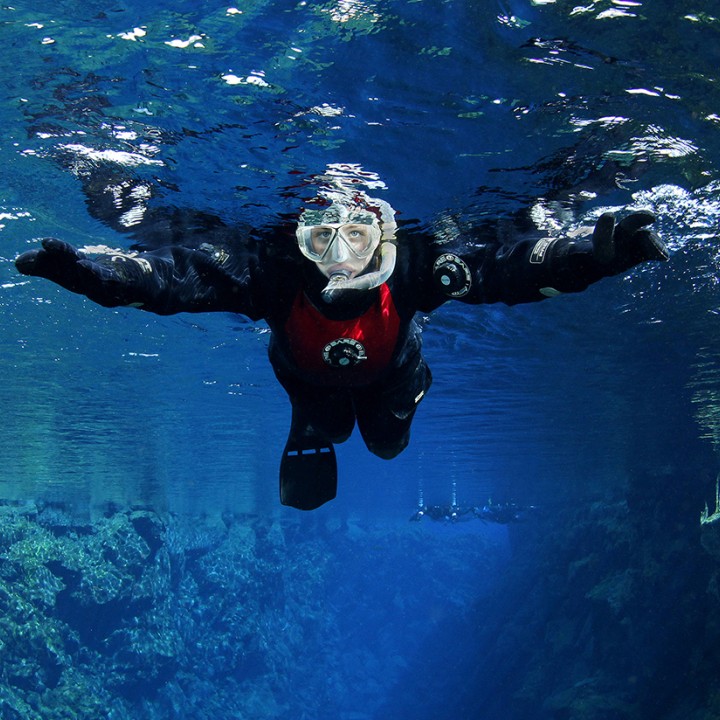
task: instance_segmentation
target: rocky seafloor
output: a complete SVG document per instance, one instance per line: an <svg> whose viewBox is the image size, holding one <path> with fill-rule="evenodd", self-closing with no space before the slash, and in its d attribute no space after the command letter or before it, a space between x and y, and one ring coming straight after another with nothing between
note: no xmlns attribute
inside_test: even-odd
<svg viewBox="0 0 720 720"><path fill-rule="evenodd" d="M472 535L430 539L420 528L370 529L347 523L284 523L252 517L184 518L164 517L146 510L111 511L84 523L56 506L30 504L0 507L0 718L21 720L176 718L371 718L404 671L420 643L446 616L464 612L497 556L487 541Z"/></svg>
<svg viewBox="0 0 720 720"><path fill-rule="evenodd" d="M243 516L187 520L143 510L113 510L86 522L51 504L9 504L0 507L0 719L5 720L123 720L179 718L303 718L349 720L398 717L527 720L711 720L720 718L720 522L700 526L697 482L674 477L637 476L625 497L543 511L501 533L465 532L448 525L439 534L415 523L368 527L352 522L297 523Z"/></svg>

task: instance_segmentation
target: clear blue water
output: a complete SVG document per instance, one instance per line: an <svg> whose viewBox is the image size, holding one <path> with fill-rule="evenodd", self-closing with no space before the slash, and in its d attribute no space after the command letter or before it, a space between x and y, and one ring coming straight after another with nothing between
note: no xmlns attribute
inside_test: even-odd
<svg viewBox="0 0 720 720"><path fill-rule="evenodd" d="M90 216L76 173L103 165L151 183L157 204L202 210L232 222L265 226L299 209L304 182L330 165L349 165L375 176L402 217L433 228L452 215L461 225L535 204L550 222L575 223L604 209L638 205L658 212L658 228L672 250L671 262L601 282L584 293L522 308L447 306L423 321L425 350L436 380L415 421L411 447L389 464L368 455L357 436L339 448L339 498L302 523L347 520L404 530L421 494L428 503L482 503L489 497L542 507L549 513L623 493L632 467L663 475L690 468L697 476L697 493L712 498L720 429L719 317L717 224L720 213L720 94L717 87L719 21L705 3L520 1L257 2L223 6L213 3L61 0L39 10L26 1L0 7L0 177L0 219L1 497L11 501L53 500L91 516L109 503L147 507L188 517L243 512L293 525L298 513L278 505L276 472L291 413L266 361L267 330L226 315L157 317L128 309L107 310L42 281L19 277L11 260L48 234L81 244L130 245L130 240ZM483 526L468 531L503 564L508 547L505 531ZM490 581L483 574L462 588L458 602L472 604ZM423 531L433 548L461 532L427 526ZM358 592L371 594L374 582L366 567ZM372 611L354 608L354 622L372 622ZM343 711L362 713L348 698Z"/></svg>

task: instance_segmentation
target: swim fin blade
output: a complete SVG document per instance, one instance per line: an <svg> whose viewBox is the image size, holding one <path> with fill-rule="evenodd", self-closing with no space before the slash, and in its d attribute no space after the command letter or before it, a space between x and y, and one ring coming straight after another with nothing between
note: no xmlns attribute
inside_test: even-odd
<svg viewBox="0 0 720 720"><path fill-rule="evenodd" d="M307 429L299 434L292 427L283 454L280 467L280 499L282 504L304 510L313 510L336 497L337 489L337 462L333 445Z"/></svg>

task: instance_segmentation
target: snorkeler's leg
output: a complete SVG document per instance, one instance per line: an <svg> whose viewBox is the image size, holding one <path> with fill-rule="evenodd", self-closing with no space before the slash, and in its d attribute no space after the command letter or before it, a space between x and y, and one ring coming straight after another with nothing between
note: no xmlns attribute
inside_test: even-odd
<svg viewBox="0 0 720 720"><path fill-rule="evenodd" d="M380 387L363 388L361 392L354 393L353 398L359 429L368 449L374 454L384 459L392 459L402 452L409 444L411 425L418 405L425 395L432 382L431 372L419 353L408 365L402 368Z"/></svg>
<svg viewBox="0 0 720 720"><path fill-rule="evenodd" d="M346 388L330 388L309 384L292 375L274 367L276 377L287 393L292 405L293 413L293 425L309 434L318 434L330 443L337 444L346 441L350 436L355 424L355 414L350 393Z"/></svg>

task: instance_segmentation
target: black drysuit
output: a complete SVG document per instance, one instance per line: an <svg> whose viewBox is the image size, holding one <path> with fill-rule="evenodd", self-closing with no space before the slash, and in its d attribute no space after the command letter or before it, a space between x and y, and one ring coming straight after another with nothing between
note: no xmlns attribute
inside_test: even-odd
<svg viewBox="0 0 720 720"><path fill-rule="evenodd" d="M664 245L646 226L654 220L649 213L633 213L616 227L612 216L601 218L593 240L548 239L535 234L507 244L490 231L456 249L423 234L398 233L396 268L385 284L370 291L351 290L328 304L320 295L327 282L315 264L302 257L290 231L269 241L251 237L242 243L213 241L213 237L193 248L176 245L139 253L108 253L90 257L59 240L45 239L42 248L21 255L15 263L22 273L46 277L105 306L133 306L158 314L217 311L239 313L253 320L265 320L271 329L270 361L293 406L293 427L321 436L329 444L347 439L356 422L369 449L381 457L392 458L407 445L411 421L417 406L430 385L431 375L421 355L420 332L413 318L417 312L429 313L451 298L472 304L501 302L512 304L537 301L560 292L575 292L606 275L621 272L644 260L667 259Z"/></svg>

